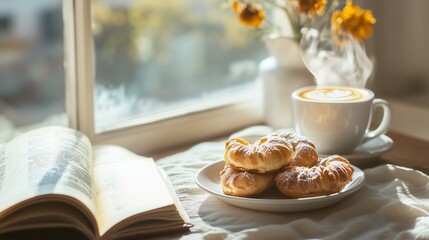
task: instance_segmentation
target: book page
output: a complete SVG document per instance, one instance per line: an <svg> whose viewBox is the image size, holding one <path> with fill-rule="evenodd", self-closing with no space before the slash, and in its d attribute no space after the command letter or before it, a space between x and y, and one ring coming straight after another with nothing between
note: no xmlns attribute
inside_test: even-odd
<svg viewBox="0 0 429 240"><path fill-rule="evenodd" d="M5 174L6 159L5 148L5 144L1 144L3 145L0 145L0 194L2 189L3 183L3 182Z"/></svg>
<svg viewBox="0 0 429 240"><path fill-rule="evenodd" d="M54 228L68 228L77 229L89 239L96 239L93 228L88 228L91 224L86 216L82 212L78 211L70 204L62 202L38 202L30 211L27 209L20 209L15 211L10 215L4 218L0 222L0 232L7 230L6 232L13 231L27 231L26 238L24 239L33 239L28 236L32 236L29 230L40 229L47 229L54 230ZM40 237L35 237L34 239L43 239ZM56 216L54 221L51 216ZM72 239L70 238L60 238L63 239ZM20 238L12 238L15 239L22 239Z"/></svg>
<svg viewBox="0 0 429 240"><path fill-rule="evenodd" d="M98 213L97 218L101 237L114 225L132 216L152 210L162 208L170 205L174 205L174 201L156 166L155 162L150 158L141 157L121 147L107 145L94 147L94 175L96 190L96 200Z"/></svg>
<svg viewBox="0 0 429 240"><path fill-rule="evenodd" d="M94 190L92 176L93 171L92 158L92 148L88 139L81 133L68 128L60 127L48 127L30 131L19 136L11 141L0 147L0 212L23 200L49 194L61 194L75 198L82 202L94 215L95 211L95 205L93 199L93 194Z"/></svg>

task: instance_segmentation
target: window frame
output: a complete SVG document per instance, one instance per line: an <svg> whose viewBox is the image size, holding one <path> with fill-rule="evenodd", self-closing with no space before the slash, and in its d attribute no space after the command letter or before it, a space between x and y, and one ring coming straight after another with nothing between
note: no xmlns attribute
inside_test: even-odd
<svg viewBox="0 0 429 240"><path fill-rule="evenodd" d="M70 127L77 129L87 135L93 144L118 144L138 153L143 154L155 153L162 150L224 135L236 130L249 126L263 123L262 92L258 94L219 106L209 108L204 110L187 112L182 115L148 123L131 126L124 126L120 128L99 133L95 130L94 105L94 62L91 23L91 1L85 0L65 0L63 4L65 51L66 93L66 109L69 119Z"/></svg>

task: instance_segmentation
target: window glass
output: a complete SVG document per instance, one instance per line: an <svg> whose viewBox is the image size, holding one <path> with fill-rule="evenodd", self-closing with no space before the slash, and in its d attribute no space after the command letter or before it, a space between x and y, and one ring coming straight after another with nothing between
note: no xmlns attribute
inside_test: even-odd
<svg viewBox="0 0 429 240"><path fill-rule="evenodd" d="M64 56L63 39L62 0L41 0L35 1L13 0L3 0L0 5L0 142L5 141L21 131L36 127L47 125L67 125L67 119L65 113L65 87L63 61Z"/></svg>
<svg viewBox="0 0 429 240"><path fill-rule="evenodd" d="M138 118L155 120L182 114L245 99L244 94L251 94L255 89L258 63L268 55L262 43L254 31L244 28L227 7L224 0L139 0L133 1L93 0L91 8L92 12L95 62L95 116L96 128L100 126Z"/></svg>

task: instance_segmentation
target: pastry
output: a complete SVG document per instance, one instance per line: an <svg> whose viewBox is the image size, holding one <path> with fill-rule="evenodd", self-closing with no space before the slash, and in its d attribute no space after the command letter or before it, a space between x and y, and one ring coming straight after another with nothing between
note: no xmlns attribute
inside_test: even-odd
<svg viewBox="0 0 429 240"><path fill-rule="evenodd" d="M289 167L283 172L278 174L275 179L277 189L286 196L295 198L300 197L307 197L323 195L338 192L342 189L351 181L354 170L352 166L347 159L336 155L333 155L322 160L320 164L310 167L293 166Z"/></svg>
<svg viewBox="0 0 429 240"><path fill-rule="evenodd" d="M271 135L279 136L283 138L293 146L294 154L291 161L290 166L302 166L309 167L313 166L318 162L319 158L316 148L313 142L306 137L292 132L285 132L281 133L275 133Z"/></svg>
<svg viewBox="0 0 429 240"><path fill-rule="evenodd" d="M288 165L295 166L304 166L309 167L315 165L318 161L318 154L314 144L307 138L298 134L290 132L286 132L282 133L275 133L262 138L254 144L249 143L243 139L239 138L231 138L226 144L224 159L227 164L238 170L255 172L259 173L272 172L278 170L283 167Z"/></svg>
<svg viewBox="0 0 429 240"><path fill-rule="evenodd" d="M253 196L260 194L269 188L274 186L274 182L275 174L271 173L262 174L236 170L232 168L226 164L224 168L220 173L221 179L221 186L225 194L235 196L240 196L244 197Z"/></svg>
<svg viewBox="0 0 429 240"><path fill-rule="evenodd" d="M245 140L240 138L233 138L226 142L224 158L225 162L236 170L253 172L256 173L261 173L272 172L278 170L291 162L293 155L292 145L283 138L275 135L268 135L270 136L263 137L255 143L251 144Z"/></svg>

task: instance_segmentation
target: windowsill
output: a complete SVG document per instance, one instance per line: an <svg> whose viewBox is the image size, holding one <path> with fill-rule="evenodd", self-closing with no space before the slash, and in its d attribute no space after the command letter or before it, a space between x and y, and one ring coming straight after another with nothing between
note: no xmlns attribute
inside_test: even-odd
<svg viewBox="0 0 429 240"><path fill-rule="evenodd" d="M215 109L193 113L186 116L175 118L144 125L132 127L126 129L98 134L95 138L90 140L95 144L115 144L123 146L139 154L146 155L181 146L228 134L228 133L262 122L263 116L261 98L257 96L251 101L243 102L222 107Z"/></svg>

